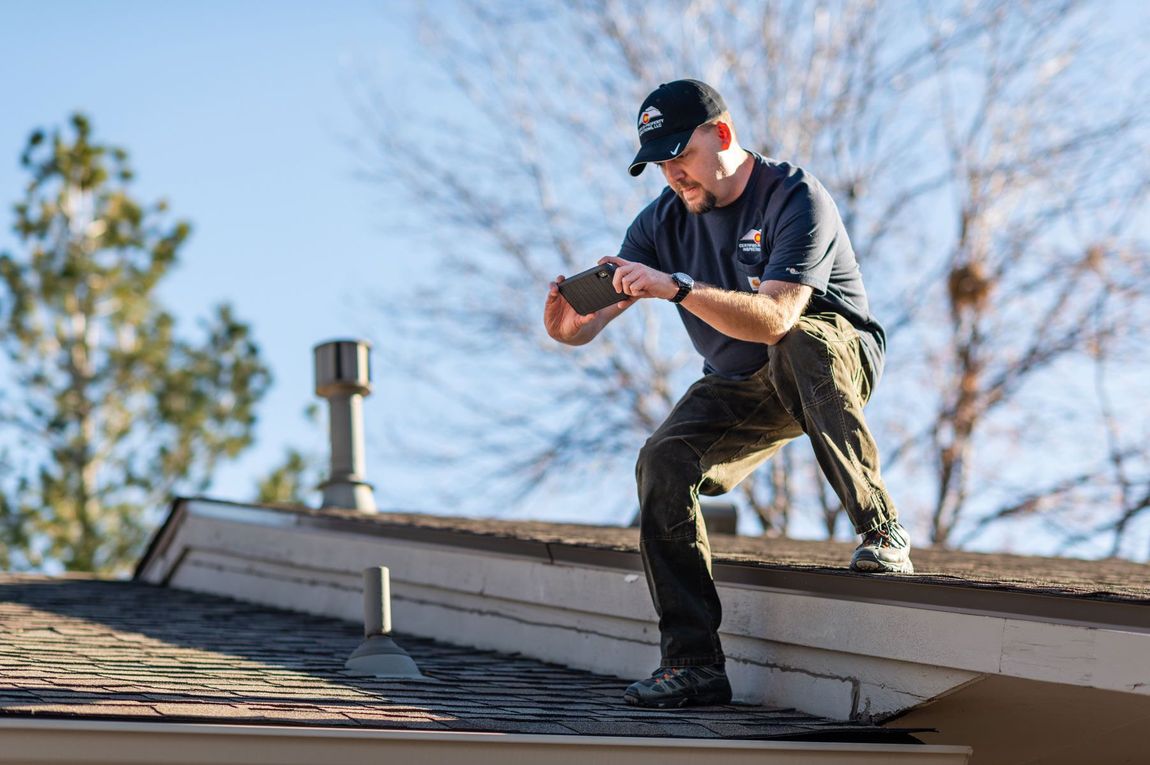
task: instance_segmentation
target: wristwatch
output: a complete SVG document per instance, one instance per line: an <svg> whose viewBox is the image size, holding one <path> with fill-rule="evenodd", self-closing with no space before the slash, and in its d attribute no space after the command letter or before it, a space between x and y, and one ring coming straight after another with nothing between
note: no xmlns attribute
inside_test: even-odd
<svg viewBox="0 0 1150 765"><path fill-rule="evenodd" d="M674 297L670 298L670 302L677 304L681 302L690 292L694 285L694 281L692 277L682 272L671 273L671 278L678 287L678 292Z"/></svg>

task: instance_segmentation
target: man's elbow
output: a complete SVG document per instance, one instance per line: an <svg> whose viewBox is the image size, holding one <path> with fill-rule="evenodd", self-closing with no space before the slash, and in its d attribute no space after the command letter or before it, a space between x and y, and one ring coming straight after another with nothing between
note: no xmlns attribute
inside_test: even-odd
<svg viewBox="0 0 1150 765"><path fill-rule="evenodd" d="M794 328L796 322L781 329L777 328L767 330L763 342L769 346L774 346L783 340Z"/></svg>
<svg viewBox="0 0 1150 765"><path fill-rule="evenodd" d="M772 309L763 316L762 336L761 341L770 346L774 346L783 340L798 323L811 299L813 292L809 286L795 284L788 282L766 281L759 287L759 293L771 301Z"/></svg>

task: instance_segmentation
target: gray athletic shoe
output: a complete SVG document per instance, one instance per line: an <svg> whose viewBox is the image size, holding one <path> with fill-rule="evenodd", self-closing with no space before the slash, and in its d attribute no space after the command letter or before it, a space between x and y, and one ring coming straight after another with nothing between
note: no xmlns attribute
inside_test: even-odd
<svg viewBox="0 0 1150 765"><path fill-rule="evenodd" d="M879 573L914 573L914 568L909 556L910 550L909 536L904 528L895 520L891 520L864 535L861 544L856 548L849 567L854 571Z"/></svg>
<svg viewBox="0 0 1150 765"><path fill-rule="evenodd" d="M624 699L629 705L659 708L676 708L691 706L724 705L731 701L732 691L722 663L717 665L673 668L665 667L657 669L650 678L635 682L625 690Z"/></svg>

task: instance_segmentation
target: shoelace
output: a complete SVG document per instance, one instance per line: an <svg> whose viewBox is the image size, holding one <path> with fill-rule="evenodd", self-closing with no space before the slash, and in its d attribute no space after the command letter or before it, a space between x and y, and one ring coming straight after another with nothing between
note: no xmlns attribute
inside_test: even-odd
<svg viewBox="0 0 1150 765"><path fill-rule="evenodd" d="M683 672L679 668L671 667L660 667L651 674L651 678L656 679L661 682L670 679L678 677Z"/></svg>
<svg viewBox="0 0 1150 765"><path fill-rule="evenodd" d="M686 676L691 676L690 667L679 668L671 667L657 669L651 677L657 679L657 682L661 683L674 679L684 683L688 682ZM705 675L706 672L700 668Z"/></svg>
<svg viewBox="0 0 1150 765"><path fill-rule="evenodd" d="M895 538L893 531L893 527L894 521L888 521L875 529L868 533L865 539L865 544L887 547L899 547L904 544L903 540Z"/></svg>

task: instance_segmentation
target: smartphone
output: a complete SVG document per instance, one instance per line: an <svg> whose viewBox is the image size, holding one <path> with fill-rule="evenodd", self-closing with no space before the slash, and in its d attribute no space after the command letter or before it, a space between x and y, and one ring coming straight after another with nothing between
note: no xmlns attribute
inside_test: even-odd
<svg viewBox="0 0 1150 765"><path fill-rule="evenodd" d="M594 267L566 279L558 284L558 291L580 315L587 315L618 302L629 299L626 295L616 292L613 286L613 276L617 267L613 264L610 263Z"/></svg>

